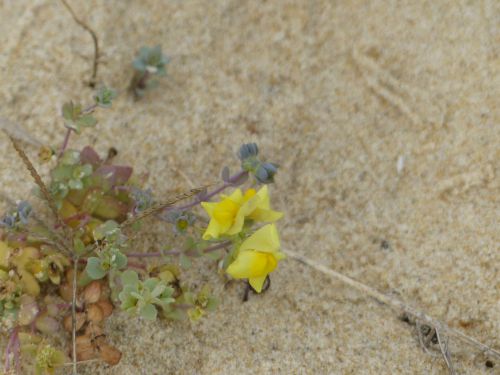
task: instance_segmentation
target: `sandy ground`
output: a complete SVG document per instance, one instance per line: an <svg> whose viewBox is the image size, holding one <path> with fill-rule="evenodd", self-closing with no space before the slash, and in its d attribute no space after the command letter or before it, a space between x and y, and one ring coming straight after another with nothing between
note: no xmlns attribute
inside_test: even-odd
<svg viewBox="0 0 500 375"><path fill-rule="evenodd" d="M243 141L257 141L265 155L283 165L272 193L275 207L287 213L280 225L284 249L293 250L403 300L494 347L500 349L500 212L499 35L500 3L494 0L458 1L275 0L187 1L71 1L78 14L98 32L103 52L98 78L122 92L112 110L100 113L99 137L82 136L73 146L92 142L101 153L111 146L118 148L120 161L133 163L138 173L150 171L149 185L162 194L189 188L189 182L177 172L181 169L195 185L213 181L224 164L238 167L234 154ZM212 270L201 275L215 284L223 302L218 310L199 324L143 323L120 314L107 325L111 339L125 354L120 364L112 369L102 365L81 367L84 374L447 374L442 358L429 356L420 348L414 328L401 321L391 310L296 261L288 260L273 274L271 291L241 304L242 284L224 290ZM20 123L42 142L55 145L63 139L60 105L68 99L90 100L92 92L84 83L90 74L92 50L91 37L78 27L57 0L5 0L0 3L0 115ZM132 73L131 61L139 46L159 44L172 59L167 79L141 102L134 102L125 92ZM31 182L4 135L0 137L2 190L16 199L28 197ZM459 374L500 374L500 361L493 361L494 368L485 367L486 358L455 341L451 343L454 364ZM162 239L152 236L151 246Z"/></svg>

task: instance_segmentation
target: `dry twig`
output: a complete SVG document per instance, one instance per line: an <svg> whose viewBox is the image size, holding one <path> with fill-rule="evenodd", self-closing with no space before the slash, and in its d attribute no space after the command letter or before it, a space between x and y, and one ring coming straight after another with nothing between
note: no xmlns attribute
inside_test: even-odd
<svg viewBox="0 0 500 375"><path fill-rule="evenodd" d="M180 194L169 200L168 201L156 204L135 216L129 218L120 225L122 229L131 225L138 221L161 211L168 207L172 206L178 202L189 198L194 196L210 186L214 184L208 185L199 188L191 189L189 192Z"/></svg>
<svg viewBox="0 0 500 375"><path fill-rule="evenodd" d="M327 267L297 253L288 250L284 252L290 257L319 271L334 278L339 281L369 296L401 313L403 312L416 319L426 323L437 331L445 332L448 336L453 337L485 353L500 359L500 352L468 335L450 327L446 324L408 305L401 301L380 292L375 289ZM447 363L451 365L449 354L446 359Z"/></svg>
<svg viewBox="0 0 500 375"><path fill-rule="evenodd" d="M90 87L96 86L99 57L99 48L98 39L96 34L86 23L79 19L74 11L71 7L66 0L61 0L61 1L71 15L75 22L88 32L91 36L93 40L94 48L94 53L93 68L91 78L89 82Z"/></svg>
<svg viewBox="0 0 500 375"><path fill-rule="evenodd" d="M76 344L76 310L77 288L77 278L78 262L79 260L77 256L75 256L73 262L73 269L72 292L72 355L73 371L73 375L77 375L77 359L76 355L77 351Z"/></svg>

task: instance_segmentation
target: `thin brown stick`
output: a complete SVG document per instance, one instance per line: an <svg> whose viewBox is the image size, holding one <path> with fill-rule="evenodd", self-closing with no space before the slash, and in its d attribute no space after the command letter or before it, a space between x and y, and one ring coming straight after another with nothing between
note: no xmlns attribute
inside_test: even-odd
<svg viewBox="0 0 500 375"><path fill-rule="evenodd" d="M288 250L284 253L290 257L319 271L334 278L339 281L365 294L390 307L400 313L404 312L418 320L422 321L439 330L483 352L500 359L500 351L496 350L489 346L457 330L450 327L446 324L408 305L403 302L382 293L373 288L351 278L297 253Z"/></svg>
<svg viewBox="0 0 500 375"><path fill-rule="evenodd" d="M199 188L191 189L189 192L180 194L176 196L172 199L162 203L158 203L147 209L135 216L129 218L123 222L120 226L122 229L133 224L134 223L145 218L163 210L168 207L172 206L178 202L189 198L194 196L210 186L214 184L208 185Z"/></svg>
<svg viewBox="0 0 500 375"><path fill-rule="evenodd" d="M72 292L72 355L73 371L73 375L77 375L77 359L76 355L77 351L76 344L76 310L77 288L77 282L78 260L79 260L77 256L75 256L73 262L73 269Z"/></svg>
<svg viewBox="0 0 500 375"><path fill-rule="evenodd" d="M96 86L97 81L98 64L99 56L99 48L98 39L96 34L86 23L79 19L74 11L71 7L66 0L61 0L61 1L71 15L75 22L88 32L91 36L93 40L94 48L94 52L93 69L91 78L88 84L92 87Z"/></svg>

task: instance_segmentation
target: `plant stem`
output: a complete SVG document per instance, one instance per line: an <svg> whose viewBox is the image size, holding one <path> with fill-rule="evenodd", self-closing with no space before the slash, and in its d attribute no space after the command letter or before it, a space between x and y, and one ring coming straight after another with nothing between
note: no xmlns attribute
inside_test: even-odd
<svg viewBox="0 0 500 375"><path fill-rule="evenodd" d="M11 349L14 339L14 333L16 328L14 328L9 338L5 351L5 360L4 367L5 371L11 370L10 369L10 357Z"/></svg>
<svg viewBox="0 0 500 375"><path fill-rule="evenodd" d="M73 130L68 128L66 132L64 140L59 153L59 157L61 157L66 149L68 145L70 136Z"/></svg>
<svg viewBox="0 0 500 375"><path fill-rule="evenodd" d="M76 310L77 288L77 278L78 264L79 260L77 256L74 256L73 265L72 300L71 309L72 307L72 355L73 371L73 375L77 375L77 360L76 355L77 351L76 344Z"/></svg>
<svg viewBox="0 0 500 375"><path fill-rule="evenodd" d="M170 250L168 251L148 253L126 253L127 257L140 258L160 257L164 256L173 255L179 255L183 253L182 251L178 250ZM226 241L210 246L202 250L204 254L205 253L209 253L221 249L230 245L232 241Z"/></svg>
<svg viewBox="0 0 500 375"><path fill-rule="evenodd" d="M206 194L201 197L197 198L192 202L178 207L174 206L166 208L165 211L176 210L180 211L189 209L196 206L202 202L207 201L214 196L220 193L229 187L234 186L235 182L236 182L248 173L247 171L243 170L232 176L226 181L225 181L223 185L211 192Z"/></svg>
<svg viewBox="0 0 500 375"><path fill-rule="evenodd" d="M70 136L74 129L68 128L62 145L58 156L61 157L66 149L68 145ZM93 112L97 106L97 104L95 103L82 110L81 114L87 114Z"/></svg>

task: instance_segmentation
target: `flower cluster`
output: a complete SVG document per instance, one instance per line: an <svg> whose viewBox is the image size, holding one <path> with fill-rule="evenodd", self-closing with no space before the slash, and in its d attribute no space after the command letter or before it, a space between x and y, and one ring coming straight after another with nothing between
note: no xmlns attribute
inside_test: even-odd
<svg viewBox="0 0 500 375"><path fill-rule="evenodd" d="M210 217L210 222L203 236L205 240L234 237L235 246L233 251L227 256L232 262L226 267L226 272L235 279L247 279L254 290L260 293L264 283L269 274L275 270L279 261L286 256L280 251L280 243L277 229L275 224L267 224L248 236L253 223L273 223L281 218L284 214L270 209L270 201L267 184L257 192L253 189L248 189L244 193L238 188L229 196L222 195L220 202L203 202L202 206Z"/></svg>

